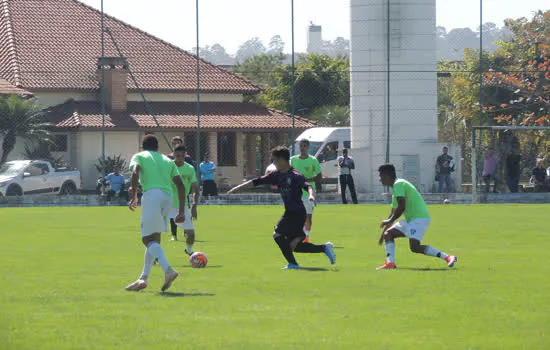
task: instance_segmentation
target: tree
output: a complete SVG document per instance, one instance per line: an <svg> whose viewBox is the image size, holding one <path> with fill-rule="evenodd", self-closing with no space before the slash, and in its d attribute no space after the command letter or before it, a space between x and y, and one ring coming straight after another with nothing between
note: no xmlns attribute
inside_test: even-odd
<svg viewBox="0 0 550 350"><path fill-rule="evenodd" d="M267 53L270 54L275 55L279 55L283 53L285 45L280 35L276 35L271 38L269 43L268 45L268 49Z"/></svg>
<svg viewBox="0 0 550 350"><path fill-rule="evenodd" d="M266 87L275 83L272 79L275 68L281 66L284 59L285 59L285 55L281 53L277 54L261 54L246 58L242 63L237 63L233 71L238 74L242 75L261 87Z"/></svg>
<svg viewBox="0 0 550 350"><path fill-rule="evenodd" d="M204 59L217 65L228 65L233 64L235 60L232 56L228 54L223 46L219 44L215 44L211 46L206 46L199 49L199 53L200 57ZM197 53L196 52L196 48L193 48L193 52Z"/></svg>
<svg viewBox="0 0 550 350"><path fill-rule="evenodd" d="M271 81L265 92L264 97L268 107L290 112L292 100L292 82L295 81L295 103L296 109L303 109L311 112L317 108L328 105L347 106L350 98L349 73L349 59L333 59L326 55L310 54L299 59L296 65L294 76L290 65L276 67Z"/></svg>
<svg viewBox="0 0 550 350"><path fill-rule="evenodd" d="M320 107L314 110L308 117L313 120L318 122L318 126L337 127L344 127L350 125L350 106L344 106L332 105L330 106L326 106Z"/></svg>
<svg viewBox="0 0 550 350"><path fill-rule="evenodd" d="M251 57L255 55L263 54L267 51L262 41L258 37L254 37L254 38L247 40L245 43L241 44L236 54L236 59L238 63L243 62L247 58Z"/></svg>
<svg viewBox="0 0 550 350"><path fill-rule="evenodd" d="M44 114L40 108L36 99L25 99L16 95L0 98L0 135L3 139L2 144L2 155L0 159L0 164L3 164L15 147L17 137L23 138L27 141L34 142L45 141L50 140L51 135L50 130L51 124L46 122Z"/></svg>

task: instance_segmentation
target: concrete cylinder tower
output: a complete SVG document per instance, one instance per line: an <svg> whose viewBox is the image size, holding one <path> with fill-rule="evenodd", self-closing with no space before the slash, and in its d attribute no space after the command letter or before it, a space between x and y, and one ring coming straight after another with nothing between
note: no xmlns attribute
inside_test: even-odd
<svg viewBox="0 0 550 350"><path fill-rule="evenodd" d="M353 156L356 160L356 185L361 192L379 192L383 189L378 180L377 166L385 162L387 149L388 109L389 104L389 124L390 136L389 159L396 167L399 175L408 179L423 191L428 191L433 183L435 158L441 146L437 143L437 76L435 0L351 0L351 136Z"/></svg>

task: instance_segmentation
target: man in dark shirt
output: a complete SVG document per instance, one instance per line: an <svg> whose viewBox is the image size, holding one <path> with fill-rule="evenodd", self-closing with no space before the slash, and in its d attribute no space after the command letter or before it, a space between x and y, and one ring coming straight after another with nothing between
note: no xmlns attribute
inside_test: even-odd
<svg viewBox="0 0 550 350"><path fill-rule="evenodd" d="M537 160L537 165L532 171L531 181L532 183L533 181L535 189L534 187L535 192L545 192L547 191L546 180L546 170L544 167L542 158Z"/></svg>
<svg viewBox="0 0 550 350"><path fill-rule="evenodd" d="M510 192L514 193L518 192L518 188L519 184L521 169L520 170L521 155L517 154L516 149L512 148L506 159L506 170L507 184Z"/></svg>
<svg viewBox="0 0 550 350"><path fill-rule="evenodd" d="M448 147L442 147L442 153L439 157L438 155L435 166L436 175L436 179L439 183L439 193L443 193L443 185L445 185L447 194L452 192L452 183L451 174L454 170L453 163L454 165L453 158L448 153Z"/></svg>
<svg viewBox="0 0 550 350"><path fill-rule="evenodd" d="M275 185L279 188L285 207L285 212L275 227L275 231L272 236L289 264L283 269L301 269L296 261L293 252L304 253L325 253L330 260L331 264L335 264L336 256L332 242L328 242L323 245L317 245L307 242L303 242L305 235L303 228L306 218L306 210L302 201L302 190L308 191L309 195L309 201L315 201L314 194L312 186L305 181L305 177L290 166L290 151L285 147L275 147L271 153L277 170L269 173L259 178L248 181L229 190L228 194L233 193L240 189L254 186L269 185Z"/></svg>

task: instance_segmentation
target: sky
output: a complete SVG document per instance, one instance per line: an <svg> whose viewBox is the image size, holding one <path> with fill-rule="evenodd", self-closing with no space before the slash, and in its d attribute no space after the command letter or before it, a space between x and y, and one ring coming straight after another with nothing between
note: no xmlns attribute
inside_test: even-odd
<svg viewBox="0 0 550 350"><path fill-rule="evenodd" d="M253 37L260 37L266 46L272 36L280 34L286 45L285 51L291 51L291 0L199 0L199 43L201 47L218 43L225 47L229 53L234 54L242 43ZM111 15L184 49L189 50L196 46L196 14L195 0L104 0L104 12ZM307 29L310 22L323 26L323 39L332 40L340 36L349 38L349 13L350 9L349 0L294 0L295 36L295 51L304 52L307 45ZM437 0L437 24L448 29L469 27L475 30L479 25L479 0ZM529 17L535 10L550 10L550 0L484 0L483 11L483 22L492 22L502 27L504 18ZM101 0L79 0L89 5L99 9L101 5Z"/></svg>

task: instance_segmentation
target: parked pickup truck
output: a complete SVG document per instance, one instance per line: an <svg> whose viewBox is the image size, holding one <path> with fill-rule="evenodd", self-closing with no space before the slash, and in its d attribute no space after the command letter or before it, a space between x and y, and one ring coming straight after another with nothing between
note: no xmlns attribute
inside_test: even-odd
<svg viewBox="0 0 550 350"><path fill-rule="evenodd" d="M15 160L3 164L0 168L0 196L18 196L30 194L54 194L67 195L77 193L81 186L81 176L80 171L69 169L56 169L52 167L51 163L47 161L25 160Z"/></svg>

